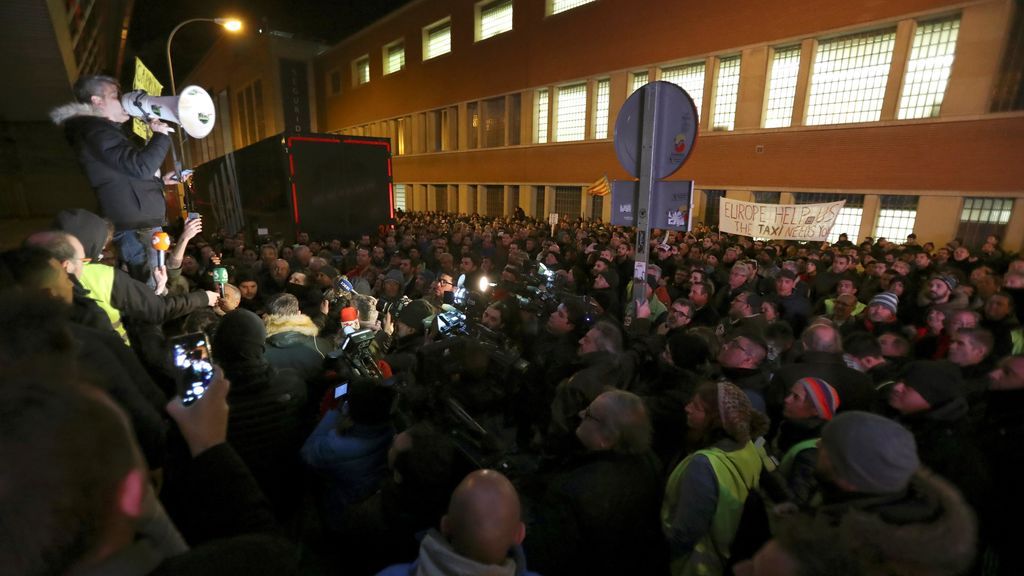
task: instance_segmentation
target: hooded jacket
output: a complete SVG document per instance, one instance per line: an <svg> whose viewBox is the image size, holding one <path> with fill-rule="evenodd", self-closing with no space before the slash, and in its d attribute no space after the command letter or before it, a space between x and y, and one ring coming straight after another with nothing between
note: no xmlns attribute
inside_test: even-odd
<svg viewBox="0 0 1024 576"><path fill-rule="evenodd" d="M306 314L290 315L268 314L264 320L267 333L267 346L264 356L271 365L278 369L294 369L307 381L320 376L323 372L324 357L335 348L328 339L316 337L320 329Z"/></svg>
<svg viewBox="0 0 1024 576"><path fill-rule="evenodd" d="M113 222L117 231L159 226L165 222L165 204L162 181L157 175L171 145L170 137L156 132L148 143L140 148L127 136L120 125L103 117L89 104L71 103L54 109L50 114L54 123L64 127L66 137L73 148L86 176L96 193L101 213Z"/></svg>
<svg viewBox="0 0 1024 576"><path fill-rule="evenodd" d="M483 576L537 576L526 570L525 557L520 547L514 547L502 565L485 565L458 554L437 530L431 529L421 543L419 556L414 563L394 565L380 572L377 576L452 576L466 574L473 574Z"/></svg>

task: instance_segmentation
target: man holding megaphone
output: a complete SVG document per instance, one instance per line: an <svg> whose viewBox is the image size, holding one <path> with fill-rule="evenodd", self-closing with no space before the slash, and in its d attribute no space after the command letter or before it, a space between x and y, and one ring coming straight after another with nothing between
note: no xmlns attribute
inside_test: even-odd
<svg viewBox="0 0 1024 576"><path fill-rule="evenodd" d="M150 271L156 266L157 252L151 244L152 234L160 231L165 221L164 186L176 184L173 174L161 175L160 168L172 144L167 134L173 130L156 117L148 122L154 136L143 146L139 146L127 135L122 125L131 118L122 105L119 83L111 76L96 75L81 77L73 86L77 102L56 108L50 114L56 124L64 126L66 134L90 183L96 192L101 214L113 223L115 228L114 241L119 248L121 261L126 262L133 277L150 282Z"/></svg>

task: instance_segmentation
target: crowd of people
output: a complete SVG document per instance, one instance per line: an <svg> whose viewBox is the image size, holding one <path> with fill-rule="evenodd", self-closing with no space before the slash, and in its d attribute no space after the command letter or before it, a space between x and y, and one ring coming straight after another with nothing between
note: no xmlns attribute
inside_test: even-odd
<svg viewBox="0 0 1024 576"><path fill-rule="evenodd" d="M1024 257L1006 252L994 236L976 252L956 241L940 246L868 238L859 244L752 240L699 225L692 232L652 231L645 276L635 277L636 230L580 220L558 223L440 213L400 213L394 223L358 237L277 239L204 231L202 217L182 221L164 267L120 266L114 224L76 208L1 256L0 375L0 566L14 574L624 574L1021 574L1024 568L1013 547L1024 498L1013 484L1024 468ZM199 401L182 405L181 373L168 352L172 338L198 332L208 334L215 373Z"/></svg>

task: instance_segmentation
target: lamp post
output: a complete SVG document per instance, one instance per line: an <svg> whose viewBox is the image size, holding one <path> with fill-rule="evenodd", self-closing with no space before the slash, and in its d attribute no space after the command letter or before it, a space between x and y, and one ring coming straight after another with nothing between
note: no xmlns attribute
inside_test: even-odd
<svg viewBox="0 0 1024 576"><path fill-rule="evenodd" d="M239 32L242 28L242 21L232 18L192 18L184 21L180 23L171 31L167 41L166 48L167 61L171 87L171 95L176 95L177 93L174 76L171 49L172 42L176 32L184 26L191 23L198 22L212 22L221 26L231 32ZM176 130L179 149L183 157L187 154L183 146L182 131L180 127ZM176 160L175 164L175 168L180 178L181 172L181 160Z"/></svg>

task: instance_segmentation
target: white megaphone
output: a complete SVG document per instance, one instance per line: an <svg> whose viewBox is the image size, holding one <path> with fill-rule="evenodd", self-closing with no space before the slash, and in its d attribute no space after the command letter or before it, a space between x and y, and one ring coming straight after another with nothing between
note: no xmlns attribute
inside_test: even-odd
<svg viewBox="0 0 1024 576"><path fill-rule="evenodd" d="M213 130L216 115L213 101L207 92L198 86L191 85L182 89L177 96L152 97L142 89L122 94L121 103L127 114L145 120L153 117L179 124L191 138L203 139Z"/></svg>

